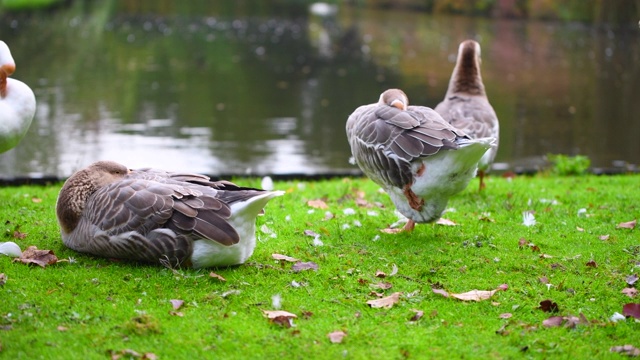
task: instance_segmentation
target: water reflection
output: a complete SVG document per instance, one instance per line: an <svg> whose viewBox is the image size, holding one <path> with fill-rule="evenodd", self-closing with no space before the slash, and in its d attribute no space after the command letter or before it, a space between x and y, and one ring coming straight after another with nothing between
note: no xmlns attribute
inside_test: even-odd
<svg viewBox="0 0 640 360"><path fill-rule="evenodd" d="M640 113L640 39L636 30L579 25L454 17L433 17L426 14L341 7L333 17L310 14L304 9L258 7L254 9L211 2L145 1L103 1L92 3L74 2L72 7L52 13L7 18L0 21L0 35L11 47L18 65L15 76L32 86L39 102L36 118L27 138L15 149L0 156L0 173L4 177L38 173L64 176L97 159L113 159L134 167L151 166L208 173L291 173L351 170L344 126L347 117L358 105L374 102L381 91L391 86L405 89L413 103L435 106L445 93L459 41L475 37L483 47L483 76L488 94L501 121L501 147L497 160L514 164L551 152L589 155L596 166L610 166L613 161L640 162L640 125L635 114Z"/></svg>

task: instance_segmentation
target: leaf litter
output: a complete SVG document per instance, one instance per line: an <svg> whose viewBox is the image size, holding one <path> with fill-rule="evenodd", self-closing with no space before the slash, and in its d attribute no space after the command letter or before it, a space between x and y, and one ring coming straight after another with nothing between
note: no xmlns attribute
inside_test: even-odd
<svg viewBox="0 0 640 360"><path fill-rule="evenodd" d="M20 262L26 264L35 264L44 268L47 265L51 265L57 263L58 259L52 250L38 250L36 246L29 246L22 254L19 258L16 258L12 261L16 262Z"/></svg>
<svg viewBox="0 0 640 360"><path fill-rule="evenodd" d="M399 292L395 292L389 296L377 299L367 301L366 303L372 308L390 308L394 305L399 302L400 296L403 293Z"/></svg>
<svg viewBox="0 0 640 360"><path fill-rule="evenodd" d="M497 288L493 290L479 290L475 289L467 292L456 294L458 293L450 293L444 290L432 288L432 291L437 294L441 295L445 297L450 297L458 299L464 301L479 301L486 300L492 297L496 292L501 291L506 291L509 285L503 284Z"/></svg>

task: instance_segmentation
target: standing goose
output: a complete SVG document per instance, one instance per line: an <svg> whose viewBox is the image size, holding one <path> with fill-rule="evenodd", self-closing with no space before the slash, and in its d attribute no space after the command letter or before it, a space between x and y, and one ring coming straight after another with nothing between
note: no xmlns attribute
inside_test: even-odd
<svg viewBox="0 0 640 360"><path fill-rule="evenodd" d="M25 83L7 77L14 73L16 67L10 51L5 42L0 41L0 153L6 152L16 146L26 133L30 125L35 114L36 106L36 100L33 92Z"/></svg>
<svg viewBox="0 0 640 360"><path fill-rule="evenodd" d="M195 268L243 264L253 252L256 244L255 231L256 218L269 200L285 193L281 191L267 191L240 187L227 181L211 182L207 176L197 174L173 173L155 169L130 170L123 165L109 161L99 161L72 175L64 184L57 199L56 212L64 244L74 250L99 256L159 263L169 266L191 266Z"/></svg>
<svg viewBox="0 0 640 360"><path fill-rule="evenodd" d="M495 139L491 138L472 140L461 131L453 127L432 109L420 106L408 106L408 99L404 92L398 89L390 89L381 94L378 103L360 106L349 116L346 126L347 135L355 161L364 173L388 193L399 212L409 219L403 230L412 231L416 223L427 223L438 219L442 214L450 197L464 189L475 175L477 168L477 163Z"/></svg>
<svg viewBox="0 0 640 360"><path fill-rule="evenodd" d="M485 174L489 171L498 150L499 132L499 123L495 112L488 100L482 80L480 69L481 61L481 49L479 44L472 40L466 40L459 45L457 59L444 100L437 105L435 109L444 119L455 127L462 130L474 139L489 137L495 138L496 142L484 155L478 164L478 175L480 179L479 189L482 190L485 186L483 181Z"/></svg>

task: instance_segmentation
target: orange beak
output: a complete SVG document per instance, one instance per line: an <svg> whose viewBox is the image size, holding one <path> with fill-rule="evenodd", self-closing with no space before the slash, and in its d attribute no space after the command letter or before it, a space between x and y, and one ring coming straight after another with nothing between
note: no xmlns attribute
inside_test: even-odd
<svg viewBox="0 0 640 360"><path fill-rule="evenodd" d="M400 110L406 110L406 106L403 101L397 99L392 101L391 106L398 108Z"/></svg>

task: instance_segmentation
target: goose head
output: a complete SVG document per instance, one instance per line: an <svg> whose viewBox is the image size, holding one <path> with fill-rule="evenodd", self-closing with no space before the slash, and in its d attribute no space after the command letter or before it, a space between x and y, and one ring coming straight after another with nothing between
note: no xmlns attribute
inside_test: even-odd
<svg viewBox="0 0 640 360"><path fill-rule="evenodd" d="M378 105L385 105L395 107L401 110L406 110L409 104L408 98L402 90L398 89L388 89L381 94L379 100Z"/></svg>

